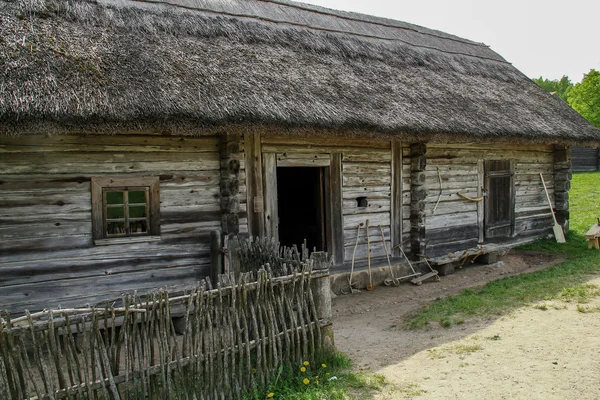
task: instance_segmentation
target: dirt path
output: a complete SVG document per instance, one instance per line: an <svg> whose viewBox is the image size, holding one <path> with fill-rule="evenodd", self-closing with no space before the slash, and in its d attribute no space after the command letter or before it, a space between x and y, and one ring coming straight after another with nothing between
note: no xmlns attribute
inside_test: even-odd
<svg viewBox="0 0 600 400"><path fill-rule="evenodd" d="M546 303L545 310L531 306L525 307L497 320L474 320L449 328L436 327L430 330L409 331L401 329L403 315L413 311L436 298L458 293L464 288L481 285L489 281L512 275L540 270L561 261L545 255L513 251L498 265L470 267L464 268L453 275L441 278L441 282L425 283L421 288L406 283L398 287L378 287L375 291L337 297L334 302L334 323L336 346L351 357L358 368L385 375L392 384L377 398L461 399L505 399L528 398L553 399L600 399L600 312L600 298L585 306L590 312L579 312L576 305L560 302ZM592 283L600 285L600 277Z"/></svg>

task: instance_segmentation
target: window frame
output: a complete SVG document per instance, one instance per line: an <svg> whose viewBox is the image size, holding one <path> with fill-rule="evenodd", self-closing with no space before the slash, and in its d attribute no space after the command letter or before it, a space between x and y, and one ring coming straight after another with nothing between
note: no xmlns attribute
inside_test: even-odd
<svg viewBox="0 0 600 400"><path fill-rule="evenodd" d="M144 242L160 240L160 204L159 177L121 177L117 178L99 177L91 177L91 184L92 206L92 228L94 244L97 245ZM107 234L107 224L105 192L110 190L106 189L118 189L112 191L146 191L147 195L147 233L136 233L132 234L128 233L121 235L115 236ZM123 204L128 204L125 200Z"/></svg>

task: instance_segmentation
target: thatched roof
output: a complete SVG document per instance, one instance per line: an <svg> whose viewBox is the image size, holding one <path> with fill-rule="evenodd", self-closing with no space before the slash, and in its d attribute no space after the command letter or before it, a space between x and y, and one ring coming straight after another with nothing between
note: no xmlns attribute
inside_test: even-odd
<svg viewBox="0 0 600 400"><path fill-rule="evenodd" d="M516 137L526 140L584 142L598 139L600 133L563 102L545 92L486 45L402 22L280 0L52 0L0 1L0 131L9 133L92 129L109 132L124 129L179 126L186 129L227 124L251 124L357 130L379 134L456 134L474 139Z"/></svg>

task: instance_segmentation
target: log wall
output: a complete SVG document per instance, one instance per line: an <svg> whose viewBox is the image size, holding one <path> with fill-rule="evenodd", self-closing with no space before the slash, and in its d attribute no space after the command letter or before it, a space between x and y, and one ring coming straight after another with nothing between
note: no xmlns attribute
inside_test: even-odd
<svg viewBox="0 0 600 400"><path fill-rule="evenodd" d="M37 310L49 307L90 304L120 297L125 290L142 292L161 287L180 289L208 275L210 231L221 227L219 136L201 137L182 137L133 134L118 135L46 136L0 137L0 278L0 308L12 311ZM160 176L160 192L161 236L160 241L100 246L93 245L90 182L91 176L129 177L134 176ZM244 162L241 156L240 181L240 231L246 231Z"/></svg>
<svg viewBox="0 0 600 400"><path fill-rule="evenodd" d="M428 144L426 173L427 189L426 208L427 254L431 256L440 255L476 246L480 240L483 218L482 203L471 202L458 196L458 192L473 198L481 197L482 173L482 160L513 160L515 172L515 239L539 236L552 232L552 219L539 175L543 173L548 187L550 198L554 199L553 167L554 154L552 145L534 145L490 144L480 143L478 144ZM438 168L442 181L442 193L438 206L439 188Z"/></svg>

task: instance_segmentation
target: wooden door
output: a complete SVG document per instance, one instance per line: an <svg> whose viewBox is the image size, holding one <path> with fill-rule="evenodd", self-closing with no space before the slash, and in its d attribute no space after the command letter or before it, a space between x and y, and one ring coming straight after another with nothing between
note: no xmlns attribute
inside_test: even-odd
<svg viewBox="0 0 600 400"><path fill-rule="evenodd" d="M500 241L514 236L514 218L515 196L513 164L511 160L486 160L484 168L485 172L485 201L484 232L486 242L493 241Z"/></svg>

